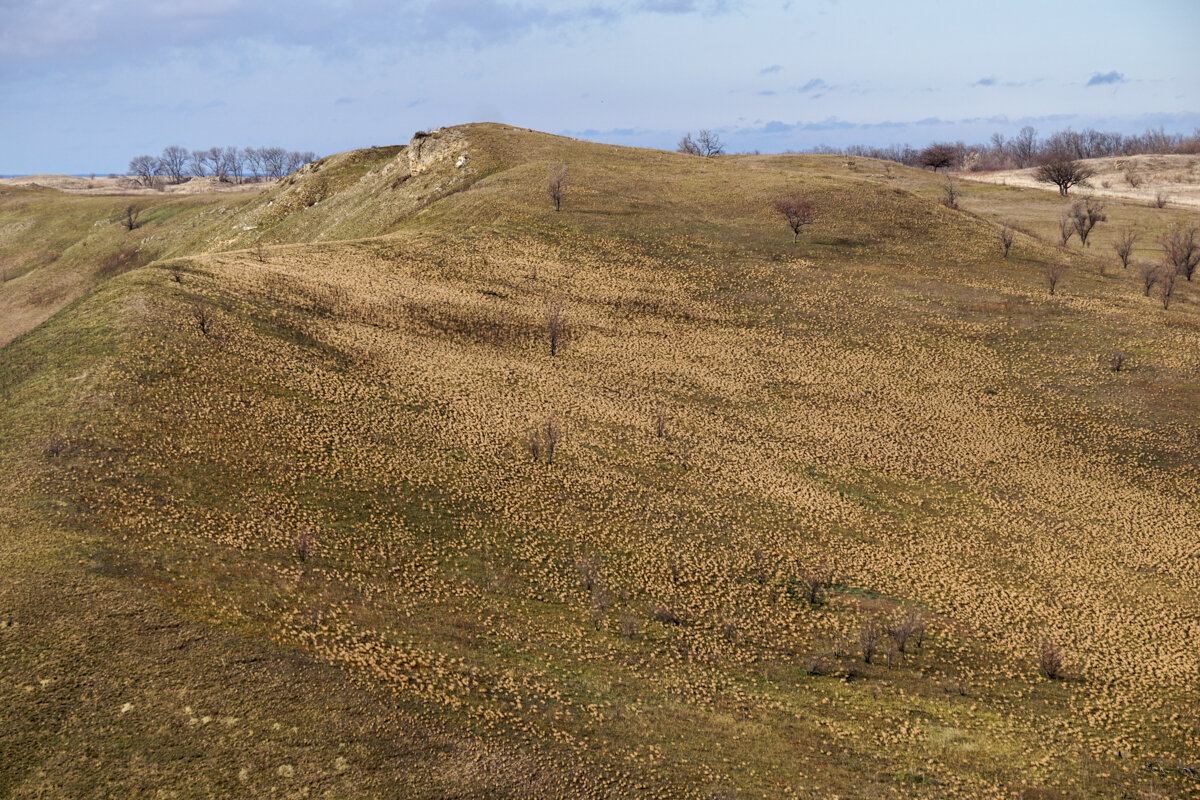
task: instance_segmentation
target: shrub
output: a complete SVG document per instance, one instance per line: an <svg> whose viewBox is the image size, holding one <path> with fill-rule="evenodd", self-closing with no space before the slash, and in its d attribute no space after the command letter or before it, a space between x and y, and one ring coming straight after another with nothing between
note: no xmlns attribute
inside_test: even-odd
<svg viewBox="0 0 1200 800"><path fill-rule="evenodd" d="M1092 230L1098 222L1107 220L1106 216L1103 212L1104 205L1089 195L1079 200L1075 201L1069 210L1068 215L1079 238L1082 246L1088 246L1088 238Z"/></svg>
<svg viewBox="0 0 1200 800"><path fill-rule="evenodd" d="M1066 269L1065 265L1055 262L1048 263L1044 270L1044 276L1051 296L1056 295L1056 288L1060 281Z"/></svg>
<svg viewBox="0 0 1200 800"><path fill-rule="evenodd" d="M877 619L872 618L863 622L858 632L858 643L864 662L870 664L885 639L885 626Z"/></svg>
<svg viewBox="0 0 1200 800"><path fill-rule="evenodd" d="M1115 239L1111 245L1121 261L1123 268L1127 269L1132 255L1135 243L1138 237L1138 233L1133 229L1129 227L1124 227L1119 230Z"/></svg>
<svg viewBox="0 0 1200 800"><path fill-rule="evenodd" d="M830 567L824 565L801 572L799 580L803 596L811 606L815 607L823 603L823 594L827 594L828 590L836 583L836 575L834 570Z"/></svg>
<svg viewBox="0 0 1200 800"><path fill-rule="evenodd" d="M1041 642L1038 652L1038 671L1045 677L1051 680L1056 680L1062 678L1064 674L1064 655L1060 645L1045 637Z"/></svg>
<svg viewBox="0 0 1200 800"><path fill-rule="evenodd" d="M652 618L663 624L677 626L682 625L684 621L683 615L678 611L669 605L658 603L653 603L650 609Z"/></svg>
<svg viewBox="0 0 1200 800"><path fill-rule="evenodd" d="M555 452L562 435L561 427L553 415L548 415L542 420L532 425L525 434L522 441L524 447L534 460L543 460L548 464L552 464Z"/></svg>
<svg viewBox="0 0 1200 800"><path fill-rule="evenodd" d="M1062 246L1066 247L1072 237L1076 232L1074 222L1067 212L1063 212L1059 218L1059 227L1061 242Z"/></svg>
<svg viewBox="0 0 1200 800"><path fill-rule="evenodd" d="M1154 201L1154 206L1160 209L1165 208L1170 197L1161 191L1156 193Z"/></svg>
<svg viewBox="0 0 1200 800"><path fill-rule="evenodd" d="M784 217L789 227L794 232L793 243L797 242L799 233L802 228L813 223L816 217L814 205L801 195L797 194L789 197L778 199L773 203L773 209Z"/></svg>
<svg viewBox="0 0 1200 800"><path fill-rule="evenodd" d="M1200 243L1196 241L1197 228L1185 229L1179 226L1174 226L1160 238L1160 242L1164 251L1164 266L1191 281L1200 261Z"/></svg>
<svg viewBox="0 0 1200 800"><path fill-rule="evenodd" d="M1005 222L1001 228L999 234L1000 241L1002 248L1004 257L1007 258L1015 239L1015 231L1011 223Z"/></svg>
<svg viewBox="0 0 1200 800"><path fill-rule="evenodd" d="M900 618L892 622L887 631L899 653L907 653L909 647L915 645L919 647L923 640L925 624L921 611L916 608L911 608Z"/></svg>
<svg viewBox="0 0 1200 800"><path fill-rule="evenodd" d="M567 325L563 313L564 304L561 296L556 294L548 294L545 299L545 323L551 357L556 356L563 345L567 336Z"/></svg>
<svg viewBox="0 0 1200 800"><path fill-rule="evenodd" d="M943 195L942 204L951 209L959 209L958 202L962 195L961 189L947 176L945 185L943 187Z"/></svg>
<svg viewBox="0 0 1200 800"><path fill-rule="evenodd" d="M1147 262L1141 262L1138 266L1139 273L1142 279L1144 291L1144 296L1149 297L1152 288L1157 282L1159 278L1159 268L1154 264Z"/></svg>

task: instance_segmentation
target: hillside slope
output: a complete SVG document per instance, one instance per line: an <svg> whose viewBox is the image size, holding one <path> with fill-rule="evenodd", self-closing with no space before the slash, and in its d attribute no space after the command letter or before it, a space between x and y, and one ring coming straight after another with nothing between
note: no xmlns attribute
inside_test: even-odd
<svg viewBox="0 0 1200 800"><path fill-rule="evenodd" d="M196 206L161 231L158 260L107 279L0 352L0 566L8 579L0 590L0 791L15 797L128 793L468 797L1107 797L1196 795L1199 544L1200 306L1188 283L1167 310L1093 253L1065 251L1023 234L1003 259L990 221L934 203L941 178L861 160L796 155L706 159L591 144L499 126L449 128L407 146L332 156L238 207ZM770 201L798 190L821 212L797 245ZM562 163L571 179L559 214L544 197L547 171ZM1065 653L1063 680L1038 675L1043 642ZM1054 296L1043 279L1050 264L1068 265ZM1120 372L1107 367L1114 350L1130 354ZM553 356L547 319L563 323Z"/></svg>

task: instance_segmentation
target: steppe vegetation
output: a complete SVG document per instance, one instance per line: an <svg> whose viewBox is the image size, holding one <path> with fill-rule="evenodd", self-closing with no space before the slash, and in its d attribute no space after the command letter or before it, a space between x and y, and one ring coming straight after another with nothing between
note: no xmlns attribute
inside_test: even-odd
<svg viewBox="0 0 1200 800"><path fill-rule="evenodd" d="M1200 538L1200 293L1165 254L1197 225L1185 210L1108 200L1084 247L1059 242L1060 198L1042 190L978 184L947 208L943 175L854 157L785 155L703 157L589 144L497 125L424 132L407 145L322 158L259 196L145 199L136 231L118 224L129 200L6 188L0 198L0 260L16 277L0 286L0 308L36 310L6 319L9 342L0 352L0 709L0 792L17 797L173 793L177 796L1087 798L1200 796ZM793 245L782 226L787 198L808 204L805 240ZM572 180L560 211L546 180L566 163Z"/></svg>

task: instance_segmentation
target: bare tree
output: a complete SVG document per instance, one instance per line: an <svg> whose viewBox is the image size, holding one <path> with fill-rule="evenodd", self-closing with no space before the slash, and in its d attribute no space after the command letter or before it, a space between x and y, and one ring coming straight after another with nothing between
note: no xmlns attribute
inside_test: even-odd
<svg viewBox="0 0 1200 800"><path fill-rule="evenodd" d="M523 442L526 450L530 453L534 460L543 460L548 464L552 464L555 452L562 435L561 427L553 415L548 415L542 420L532 425L527 432Z"/></svg>
<svg viewBox="0 0 1200 800"><path fill-rule="evenodd" d="M1137 231L1129 227L1124 227L1119 230L1115 239L1112 244L1113 249L1120 259L1124 269L1128 268L1130 259L1132 255L1135 243L1139 235Z"/></svg>
<svg viewBox="0 0 1200 800"><path fill-rule="evenodd" d="M139 218L141 210L132 204L127 205L122 213L121 224L127 231L131 231L141 226Z"/></svg>
<svg viewBox="0 0 1200 800"><path fill-rule="evenodd" d="M1085 196L1080 200L1074 201L1068 213L1069 217L1081 242L1081 246L1088 247L1088 238L1092 230L1098 222L1107 220L1103 211L1104 205L1090 196Z"/></svg>
<svg viewBox="0 0 1200 800"><path fill-rule="evenodd" d="M942 202L947 208L954 209L959 209L958 201L962 195L961 189L947 176L945 184L943 188L943 198Z"/></svg>
<svg viewBox="0 0 1200 800"><path fill-rule="evenodd" d="M191 307L190 314L194 323L203 335L207 336L211 334L213 325L213 319L211 311L207 306L200 303L196 303Z"/></svg>
<svg viewBox="0 0 1200 800"><path fill-rule="evenodd" d="M188 167L194 177L202 178L207 176L209 164L209 150L192 150L189 156Z"/></svg>
<svg viewBox="0 0 1200 800"><path fill-rule="evenodd" d="M1164 250L1164 264L1174 269L1177 274L1183 274L1190 283L1200 261L1200 244L1196 240L1197 228L1185 229L1178 225L1173 227L1161 237L1160 242Z"/></svg>
<svg viewBox="0 0 1200 800"><path fill-rule="evenodd" d="M707 129L702 129L694 140L689 132L680 140L677 146L677 152L706 157L714 157L724 153L725 148L718 135Z"/></svg>
<svg viewBox="0 0 1200 800"><path fill-rule="evenodd" d="M1009 148L1012 153L1017 166L1024 169L1033 163L1034 156L1037 151L1036 130L1030 126L1025 126L1020 131L1009 143Z"/></svg>
<svg viewBox="0 0 1200 800"><path fill-rule="evenodd" d="M1040 164L1034 172L1034 177L1037 181L1054 184L1058 187L1061 196L1067 196L1071 187L1078 185L1085 185L1087 180L1095 174L1094 170L1065 152L1058 151L1050 153L1043 157Z"/></svg>
<svg viewBox="0 0 1200 800"><path fill-rule="evenodd" d="M1065 272L1066 268L1063 264L1056 262L1049 262L1044 269L1044 276L1051 296L1056 294L1056 288Z"/></svg>
<svg viewBox="0 0 1200 800"><path fill-rule="evenodd" d="M565 341L567 330L566 323L563 313L564 304L562 296L555 294L548 294L545 299L545 315L546 327L551 357L555 356L562 347Z"/></svg>
<svg viewBox="0 0 1200 800"><path fill-rule="evenodd" d="M870 664L885 636L885 627L878 619L871 619L863 622L859 630L858 641L863 658L866 663Z"/></svg>
<svg viewBox="0 0 1200 800"><path fill-rule="evenodd" d="M560 211L564 191L568 178L568 170L566 164L550 167L546 191L553 204L555 212Z"/></svg>
<svg viewBox="0 0 1200 800"><path fill-rule="evenodd" d="M999 233L999 237L1003 252L1004 257L1007 258L1015 239L1015 230L1010 222L1005 222L1002 226Z"/></svg>
<svg viewBox="0 0 1200 800"><path fill-rule="evenodd" d="M142 185L151 189L157 182L157 178L160 170L160 160L150 155L140 155L132 159L129 164L129 173Z"/></svg>
<svg viewBox="0 0 1200 800"><path fill-rule="evenodd" d="M1059 229L1062 246L1066 247L1072 237L1076 232L1074 221L1067 212L1062 212L1059 218Z"/></svg>
<svg viewBox="0 0 1200 800"><path fill-rule="evenodd" d="M1170 197L1162 191L1156 193L1154 201L1154 206L1160 209L1165 208Z"/></svg>
<svg viewBox="0 0 1200 800"><path fill-rule="evenodd" d="M794 245L798 239L798 234L802 228L813 223L816 216L814 207L811 202L798 194L775 200L772 207L786 219L789 228L793 230L794 236L793 241Z"/></svg>
<svg viewBox="0 0 1200 800"><path fill-rule="evenodd" d="M1159 295L1164 311L1168 309L1179 278L1181 274L1174 267L1169 264L1164 264L1161 268L1158 282L1159 290Z"/></svg>
<svg viewBox="0 0 1200 800"><path fill-rule="evenodd" d="M1144 289L1144 296L1149 298L1151 290L1158 281L1160 272L1159 267L1152 263L1148 262L1141 262L1138 266L1139 274L1142 280Z"/></svg>
<svg viewBox="0 0 1200 800"><path fill-rule="evenodd" d="M177 145L164 148L160 161L163 171L171 183L177 184L182 182L189 158L189 152L184 148Z"/></svg>
<svg viewBox="0 0 1200 800"><path fill-rule="evenodd" d="M806 570L799 575L799 583L802 595L811 606L815 607L823 603L823 594L827 594L830 589L837 583L836 572L830 567L823 565Z"/></svg>

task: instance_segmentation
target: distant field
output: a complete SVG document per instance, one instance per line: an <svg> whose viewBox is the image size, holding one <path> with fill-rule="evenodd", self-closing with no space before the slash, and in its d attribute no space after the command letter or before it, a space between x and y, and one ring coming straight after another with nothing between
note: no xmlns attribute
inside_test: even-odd
<svg viewBox="0 0 1200 800"><path fill-rule="evenodd" d="M1196 214L1112 197L1090 247L1054 245L1061 199L1036 188L969 184L958 211L940 205L944 176L841 155L700 157L596 145L502 126L481 125L320 160L259 195L166 198L147 205L142 228L119 227L124 200L0 189L0 255L15 277L0 285L8 340L0 364L0 796L916 798L1166 798L1200 796L1200 463L1200 281L1181 281L1167 308L1110 249L1117 228L1137 227L1137 261L1159 260L1158 237ZM812 200L818 217L797 242L771 202L794 192ZM547 174L564 163L569 176L561 213L546 198ZM997 232L1005 220L1021 229L1006 259ZM109 270L89 255L134 253ZM1047 678L1045 656L1058 654L1062 674ZM1062 268L1053 296L1045 275Z"/></svg>

